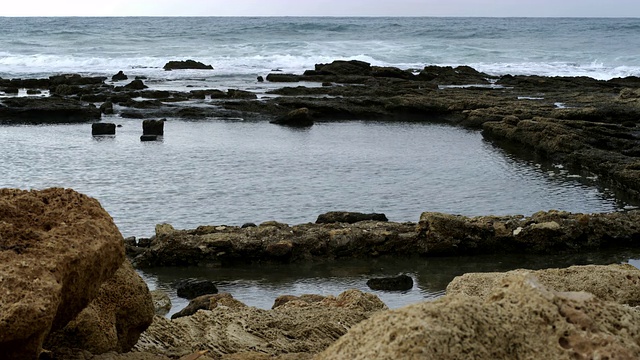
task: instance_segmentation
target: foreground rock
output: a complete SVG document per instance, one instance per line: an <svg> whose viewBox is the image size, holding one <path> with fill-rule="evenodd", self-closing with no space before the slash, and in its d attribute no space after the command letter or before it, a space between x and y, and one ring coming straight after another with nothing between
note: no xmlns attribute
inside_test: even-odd
<svg viewBox="0 0 640 360"><path fill-rule="evenodd" d="M410 255L433 256L490 253L572 253L596 250L607 247L636 246L640 240L640 211L623 212L604 214L576 214L558 211L536 213L530 217L518 216L494 216L470 217L428 212L422 213L419 224L382 221L335 222L323 224L304 224L292 226L275 222L266 222L256 227L216 226L202 226L192 230L176 230L168 225L156 227L157 235L150 239L141 239L137 246L128 246L127 250L139 267L159 266L250 263L267 262L282 263L350 257L364 258L385 255Z"/></svg>
<svg viewBox="0 0 640 360"><path fill-rule="evenodd" d="M209 356L217 358L230 354L243 353L251 351L270 356L285 354L304 353L298 358L322 351L346 332L350 327L367 318L377 311L386 309L385 305L374 295L362 293L356 290L349 290L336 297L327 297L318 302L291 301L273 310L263 310L252 307L231 305L231 307L217 304L212 310L198 311L193 315L173 320L156 317L153 324L141 337L135 349L144 352L166 354L167 349L171 349L172 356L183 356L199 350L209 350Z"/></svg>
<svg viewBox="0 0 640 360"><path fill-rule="evenodd" d="M56 188L39 191L27 191L7 189L0 190L0 285L3 293L0 299L0 359L37 359L47 335L63 328L72 320L99 294L101 285L114 275L124 260L123 239L112 219L96 200L67 189Z"/></svg>
<svg viewBox="0 0 640 360"><path fill-rule="evenodd" d="M529 273L535 276L541 284L550 289L562 292L571 291L586 291L605 301L610 301L631 306L640 306L640 269L628 264L616 264L605 266L597 265L575 266L557 269L529 270L516 270L507 272L489 273L468 273L455 278L447 287L446 294L454 296L463 295L485 299L489 296L495 287L499 285L502 280L513 275Z"/></svg>
<svg viewBox="0 0 640 360"><path fill-rule="evenodd" d="M505 276L484 300L464 295L448 295L433 302L426 302L380 313L355 326L344 336L314 359L320 360L327 359L512 359L634 359L640 357L640 312L627 306L602 300L587 292L557 292L542 285L533 275L520 273Z"/></svg>
<svg viewBox="0 0 640 360"><path fill-rule="evenodd" d="M154 313L154 305L147 286L128 261L124 261L116 273L102 285L96 298L73 320L61 330L50 335L47 341L47 348L54 350L60 348L83 349L95 354L101 354L109 352L123 353L129 351L135 345L140 335L153 321Z"/></svg>

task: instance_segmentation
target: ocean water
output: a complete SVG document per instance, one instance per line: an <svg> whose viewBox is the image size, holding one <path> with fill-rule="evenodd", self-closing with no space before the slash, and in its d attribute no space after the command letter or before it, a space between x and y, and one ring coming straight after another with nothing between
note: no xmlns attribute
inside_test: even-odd
<svg viewBox="0 0 640 360"><path fill-rule="evenodd" d="M208 83L229 85L230 80L254 82L255 77L277 69L286 72L300 73L317 63L330 62L336 59L358 59L377 65L419 69L427 65L469 65L491 74L531 74L555 76L588 76L600 79L629 76L640 76L640 36L640 19L599 18L318 18L314 17L248 18L223 17L193 18L0 18L0 78L48 76L53 73L78 73L109 76L120 70L133 75L144 75L154 79L207 79ZM163 72L162 67L168 60L192 59L214 65L213 72Z"/></svg>

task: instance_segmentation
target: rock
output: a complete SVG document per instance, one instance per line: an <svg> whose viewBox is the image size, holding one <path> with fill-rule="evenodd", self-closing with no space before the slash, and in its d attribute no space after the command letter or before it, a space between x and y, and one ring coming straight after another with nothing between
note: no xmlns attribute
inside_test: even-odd
<svg viewBox="0 0 640 360"><path fill-rule="evenodd" d="M163 136L164 132L164 124L166 120L167 119L162 119L160 120L144 120L142 124L143 131L143 135L152 135Z"/></svg>
<svg viewBox="0 0 640 360"><path fill-rule="evenodd" d="M171 235L176 232L176 231L172 225L165 223L161 224L157 224L155 227L155 233L156 237L159 237L165 235Z"/></svg>
<svg viewBox="0 0 640 360"><path fill-rule="evenodd" d="M42 91L41 90L27 89L26 91L27 95L38 95L42 94Z"/></svg>
<svg viewBox="0 0 640 360"><path fill-rule="evenodd" d="M104 114L112 114L114 113L114 109L113 104L111 101L105 101L99 108L101 113Z"/></svg>
<svg viewBox="0 0 640 360"><path fill-rule="evenodd" d="M274 124L290 126L295 127L308 127L313 125L314 123L313 119L312 119L308 108L302 108L291 111L288 114L270 122L270 123Z"/></svg>
<svg viewBox="0 0 640 360"><path fill-rule="evenodd" d="M378 278L374 278L367 281L367 286L373 290L401 291L405 291L409 290L413 288L413 279L407 275L403 274L395 277Z"/></svg>
<svg viewBox="0 0 640 360"><path fill-rule="evenodd" d="M19 89L17 88L5 88L1 90L6 94L10 94L14 95L15 94L19 94Z"/></svg>
<svg viewBox="0 0 640 360"><path fill-rule="evenodd" d="M40 191L27 191L8 189L0 189L0 272L0 284L3 294L0 298L0 359L37 359L46 335L62 328L79 314L98 294L102 283L112 277L124 260L123 238L109 215L96 200L69 189L52 188Z"/></svg>
<svg viewBox="0 0 640 360"><path fill-rule="evenodd" d="M257 95L254 93L250 91L241 90L233 89L229 89L228 88L227 93L228 98L233 99L257 99Z"/></svg>
<svg viewBox="0 0 640 360"><path fill-rule="evenodd" d="M144 142L151 141L156 141L159 139L158 135L141 135L140 137L140 141Z"/></svg>
<svg viewBox="0 0 640 360"><path fill-rule="evenodd" d="M136 90L142 90L147 88L149 87L145 85L142 80L137 79L130 82L130 83L124 86L125 89Z"/></svg>
<svg viewBox="0 0 640 360"><path fill-rule="evenodd" d="M488 79L494 79L496 78L487 74L479 72L476 70L468 66L459 66L455 68L448 66L440 67L442 66L427 66L418 74L417 78L426 81L433 81L443 85L459 85L482 84L489 84Z"/></svg>
<svg viewBox="0 0 640 360"><path fill-rule="evenodd" d="M250 222L246 223L245 223L240 227L243 228L256 227L258 226L254 223Z"/></svg>
<svg viewBox="0 0 640 360"><path fill-rule="evenodd" d="M351 290L336 297L327 297L326 301L316 302L303 307L282 307L271 310L264 310L253 307L239 306L237 300L229 306L220 304L208 311L198 311L191 315L172 320L156 317L150 328L143 334L135 347L135 351L165 354L165 344L170 344L174 350L172 355L176 357L187 355L197 350L209 350L208 356L216 359L232 353L258 352L271 356L295 353L313 354L323 350L348 330L352 326L386 307L375 295L362 293L356 290ZM217 293L218 303L228 301L232 297L223 297Z"/></svg>
<svg viewBox="0 0 640 360"><path fill-rule="evenodd" d="M116 133L116 124L112 123L93 123L92 126L92 136L107 135L115 135Z"/></svg>
<svg viewBox="0 0 640 360"><path fill-rule="evenodd" d="M129 79L127 78L129 77L122 72L124 71L119 71L118 73L112 76L112 81L116 82L117 81L121 81Z"/></svg>
<svg viewBox="0 0 640 360"><path fill-rule="evenodd" d="M205 280L190 279L186 279L177 282L174 286L177 292L177 296L188 299L193 299L200 296L210 294L215 294L219 292L215 284L211 281Z"/></svg>
<svg viewBox="0 0 640 360"><path fill-rule="evenodd" d="M182 310L172 315L171 319L176 319L187 316L190 316L194 314L199 310L212 310L221 307L229 309L236 309L246 307L246 305L233 298L232 294L226 293L222 293L218 294L209 294L200 296L190 300L189 304Z"/></svg>
<svg viewBox="0 0 640 360"><path fill-rule="evenodd" d="M257 79L258 82L264 82L264 78L262 76L258 76Z"/></svg>
<svg viewBox="0 0 640 360"><path fill-rule="evenodd" d="M270 82L298 82L300 81L300 77L301 76L293 74L271 73L267 75L266 80Z"/></svg>
<svg viewBox="0 0 640 360"><path fill-rule="evenodd" d="M355 212L345 212L336 211L332 212L329 212L319 215L316 221L316 224L337 223L347 223L351 224L362 221L388 221L387 217L381 213L372 213L368 214Z"/></svg>
<svg viewBox="0 0 640 360"><path fill-rule="evenodd" d="M213 67L210 65L206 65L200 62L197 62L193 60L187 60L185 61L170 61L164 65L163 69L167 71L174 70L188 69L207 70L213 70Z"/></svg>
<svg viewBox="0 0 640 360"><path fill-rule="evenodd" d="M349 61L341 60L336 60L329 64L315 64L315 73L323 75L370 75L371 69L370 64L362 61L354 60Z"/></svg>
<svg viewBox="0 0 640 360"><path fill-rule="evenodd" d="M170 311L172 307L172 303L170 297L164 291L160 290L154 290L150 292L154 306L155 315L164 316Z"/></svg>
<svg viewBox="0 0 640 360"><path fill-rule="evenodd" d="M86 122L100 120L101 116L100 110L91 104L88 105L76 100L67 98L47 97L18 97L3 99L3 106L0 106L0 123L8 123L12 124L17 123L40 124Z"/></svg>
<svg viewBox="0 0 640 360"><path fill-rule="evenodd" d="M351 328L347 333L314 359L396 359L400 356L404 359L511 359L515 357L525 359L586 359L603 358L630 359L640 357L640 346L636 338L640 332L640 312L627 306L604 301L586 292L555 292L540 284L534 276L525 274L514 274L504 278L485 300L461 295L448 295L435 301L416 304L399 309L379 313Z"/></svg>
<svg viewBox="0 0 640 360"><path fill-rule="evenodd" d="M536 277L543 286L560 292L573 291L586 291L605 301L610 301L631 306L640 306L640 270L630 264L614 264L605 266L599 265L573 266L566 268L534 270L528 270L520 269L507 272L487 273L467 273L454 279L447 287L446 294L451 295L463 295L477 297L483 299L487 297L495 286L503 279L514 274L530 273Z"/></svg>
<svg viewBox="0 0 640 360"><path fill-rule="evenodd" d="M78 74L63 74L61 75L55 75L49 77L49 83L54 86L61 85L73 85L77 86L94 85L98 85L103 84L107 77L84 77Z"/></svg>
<svg viewBox="0 0 640 360"><path fill-rule="evenodd" d="M282 306L289 302L294 301L302 302L306 304L311 304L319 302L327 298L324 296L313 294L304 294L299 296L287 295L282 295L276 298L272 307L274 309Z"/></svg>
<svg viewBox="0 0 640 360"><path fill-rule="evenodd" d="M52 349L62 347L86 350L94 354L101 354L113 351L120 353L127 352L135 345L140 335L152 322L154 315L154 308L152 298L145 283L128 261L124 261L116 273L101 286L97 297L73 320L61 330L50 335L46 342L47 348Z"/></svg>

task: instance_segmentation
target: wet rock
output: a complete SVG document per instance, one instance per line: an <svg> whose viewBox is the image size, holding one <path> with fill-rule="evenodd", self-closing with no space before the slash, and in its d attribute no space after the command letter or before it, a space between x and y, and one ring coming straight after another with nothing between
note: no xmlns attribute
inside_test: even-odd
<svg viewBox="0 0 640 360"><path fill-rule="evenodd" d="M163 136L164 134L164 124L166 120L167 119L163 119L159 120L146 120L142 121L143 135L150 135Z"/></svg>
<svg viewBox="0 0 640 360"><path fill-rule="evenodd" d="M507 272L483 273L469 273L456 277L447 287L447 295L454 295L460 294L484 299L489 296L493 288L505 278L514 274L520 274L529 273L535 276L541 284L550 289L561 292L572 291L586 291L605 301L611 301L632 306L640 306L640 269L628 264L613 264L611 265L596 265L574 266L566 268L534 270L519 269Z"/></svg>
<svg viewBox="0 0 640 360"><path fill-rule="evenodd" d="M321 75L370 75L371 71L371 65L366 62L355 60L348 61L342 60L336 60L331 63L327 64L315 64L315 73Z"/></svg>
<svg viewBox="0 0 640 360"><path fill-rule="evenodd" d="M257 79L258 82L264 82L264 78L262 76L258 76Z"/></svg>
<svg viewBox="0 0 640 360"><path fill-rule="evenodd" d="M248 222L250 223L245 223L240 227L243 228L256 227L258 226L254 223Z"/></svg>
<svg viewBox="0 0 640 360"><path fill-rule="evenodd" d="M485 300L461 295L448 295L436 301L416 304L399 309L379 313L351 328L349 332L316 357L317 360L328 359L397 359L400 353L406 359L444 358L449 359L511 359L516 352L519 358L542 359L609 358L639 358L640 350L636 334L640 333L640 312L627 306L604 301L586 292L556 292L541 285L533 275L515 274L504 278Z"/></svg>
<svg viewBox="0 0 640 360"><path fill-rule="evenodd" d="M32 98L22 97L3 99L3 106L0 106L0 123L20 123L39 124L62 123L86 122L100 120L101 116L100 110L91 104L86 104L76 100L67 98L40 97Z"/></svg>
<svg viewBox="0 0 640 360"><path fill-rule="evenodd" d="M177 292L177 296L188 299L193 299L202 295L213 294L219 293L215 284L211 281L205 280L189 279L185 279L177 282L174 286Z"/></svg>
<svg viewBox="0 0 640 360"><path fill-rule="evenodd" d="M367 281L367 286L373 290L400 291L405 291L409 290L413 288L413 279L407 275L403 274L395 277L373 278Z"/></svg>
<svg viewBox="0 0 640 360"><path fill-rule="evenodd" d="M159 140L159 136L157 135L141 135L140 137L140 141L145 142L151 141L155 141Z"/></svg>
<svg viewBox="0 0 640 360"><path fill-rule="evenodd" d="M105 101L100 107L99 109L102 114L112 114L114 113L114 109L113 104L111 101Z"/></svg>
<svg viewBox="0 0 640 360"><path fill-rule="evenodd" d="M172 70L191 69L206 70L213 70L213 67L210 65L206 65L200 62L197 62L193 60L187 60L185 61L170 61L164 65L163 69L168 71Z"/></svg>
<svg viewBox="0 0 640 360"><path fill-rule="evenodd" d="M109 135L115 135L116 133L116 124L112 123L93 123L92 126L92 136Z"/></svg>
<svg viewBox="0 0 640 360"><path fill-rule="evenodd" d="M164 291L160 290L154 290L150 292L154 306L155 315L164 316L170 311L172 307L172 303L170 297Z"/></svg>
<svg viewBox="0 0 640 360"><path fill-rule="evenodd" d="M41 90L27 89L26 91L27 95L38 95L42 94L42 91Z"/></svg>
<svg viewBox="0 0 640 360"><path fill-rule="evenodd" d="M316 221L316 224L337 223L347 223L351 224L362 221L388 221L387 217L381 213L371 213L345 212L336 211L332 212L329 212L319 215Z"/></svg>
<svg viewBox="0 0 640 360"><path fill-rule="evenodd" d="M17 88L5 88L1 90L6 94L9 94L14 95L19 94L19 89Z"/></svg>
<svg viewBox="0 0 640 360"><path fill-rule="evenodd" d="M488 79L495 78L487 74L479 72L476 70L468 66L459 66L454 68L449 66L426 66L417 76L418 79L435 82L441 85L458 85L481 84L489 84Z"/></svg>
<svg viewBox="0 0 640 360"><path fill-rule="evenodd" d="M300 80L300 75L290 74L275 73L271 73L267 75L266 80L270 82L299 82Z"/></svg>
<svg viewBox="0 0 640 360"><path fill-rule="evenodd" d="M123 71L119 71L117 74L113 75L111 79L115 82L116 81L120 81L127 80L128 78L128 76L124 74L124 72Z"/></svg>
<svg viewBox="0 0 640 360"><path fill-rule="evenodd" d="M142 80L137 79L130 82L130 83L124 86L125 89L136 90L142 90L147 88L149 87L145 85Z"/></svg>
<svg viewBox="0 0 640 360"><path fill-rule="evenodd" d="M296 353L313 354L323 350L354 325L386 307L375 295L365 294L356 290L351 290L336 297L331 296L322 301L299 307L282 307L271 310L264 310L253 307L243 306L236 299L228 306L222 303L233 298L217 296L218 306L206 311L196 311L193 315L182 317L172 320L156 317L153 324L142 336L135 348L137 351L166 354L165 344L170 344L176 357L190 354L196 350L209 350L209 357L219 358L229 354L257 352L272 356Z"/></svg>
<svg viewBox="0 0 640 360"><path fill-rule="evenodd" d="M46 335L62 328L79 314L98 294L102 283L112 277L124 260L123 239L112 219L96 200L67 189L52 188L40 191L27 191L8 189L0 189L0 287L4 291L0 301L0 351L2 359L37 359Z"/></svg>
<svg viewBox="0 0 640 360"><path fill-rule="evenodd" d="M283 125L295 127L306 127L313 126L314 122L311 116L308 108L302 108L291 111L287 114L270 122L273 124Z"/></svg>
<svg viewBox="0 0 640 360"><path fill-rule="evenodd" d="M49 76L49 81L50 85L56 86L61 84L68 85L84 86L85 85L99 85L104 83L104 81L108 78L104 77L84 77L78 74L64 74L60 75Z"/></svg>
<svg viewBox="0 0 640 360"><path fill-rule="evenodd" d="M151 324L154 314L154 309L151 295L145 283L128 261L124 261L113 277L103 283L97 296L79 315L61 330L51 334L47 340L46 345L49 349L60 347L83 349L95 354L101 354L113 351L120 353L129 351L138 340L141 333Z"/></svg>

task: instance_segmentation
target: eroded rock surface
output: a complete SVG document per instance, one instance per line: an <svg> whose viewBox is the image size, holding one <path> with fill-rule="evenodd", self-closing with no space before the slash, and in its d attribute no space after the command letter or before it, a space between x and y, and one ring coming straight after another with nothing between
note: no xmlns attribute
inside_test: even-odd
<svg viewBox="0 0 640 360"><path fill-rule="evenodd" d="M77 316L97 295L103 282L112 277L124 260L124 249L122 236L109 215L96 200L69 189L52 188L40 191L27 191L11 189L0 189L0 288L3 292L0 298L0 359L37 359L46 336L52 331L60 329Z"/></svg>
<svg viewBox="0 0 640 360"><path fill-rule="evenodd" d="M484 300L464 295L448 295L433 302L424 302L399 309L379 313L355 326L344 336L314 359L493 359L633 359L640 357L640 312L628 306L602 300L587 292L557 292L546 288L531 274L514 273L504 277Z"/></svg>
<svg viewBox="0 0 640 360"><path fill-rule="evenodd" d="M327 297L321 301L311 303L291 301L273 310L265 310L244 306L229 306L219 303L212 310L198 311L192 315L173 320L156 317L152 325L141 337L135 349L139 351L164 354L169 348L173 355L182 356L198 350L209 350L209 356L216 358L227 355L241 353L228 359L239 359L240 354L252 351L271 356L294 353L314 354L320 352L345 333L352 326L386 307L375 295L362 293L356 290L351 290L334 297Z"/></svg>

